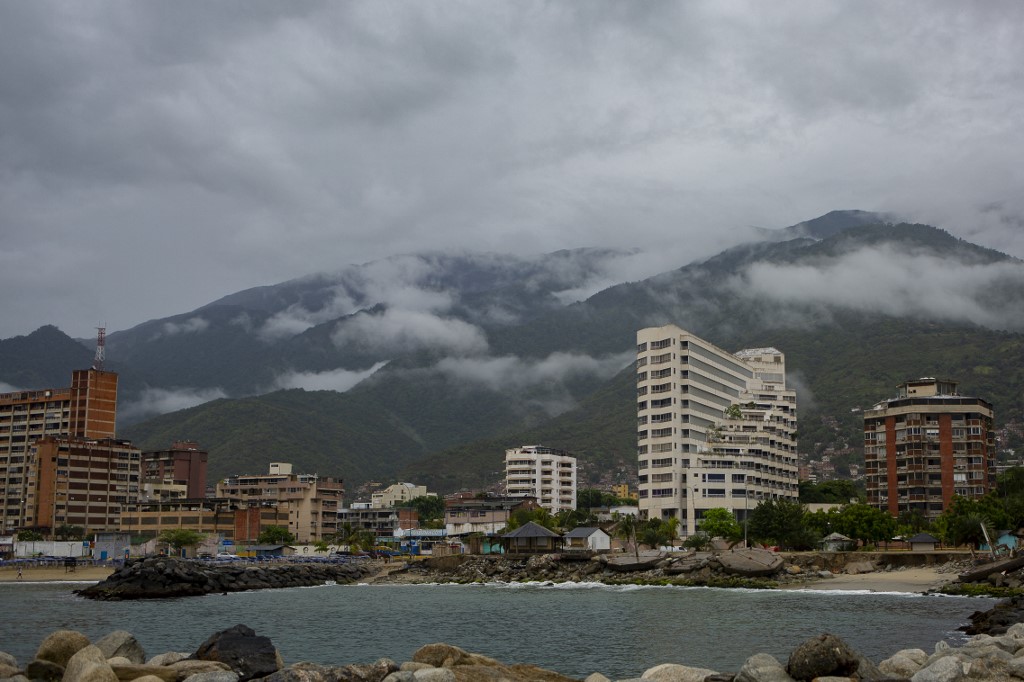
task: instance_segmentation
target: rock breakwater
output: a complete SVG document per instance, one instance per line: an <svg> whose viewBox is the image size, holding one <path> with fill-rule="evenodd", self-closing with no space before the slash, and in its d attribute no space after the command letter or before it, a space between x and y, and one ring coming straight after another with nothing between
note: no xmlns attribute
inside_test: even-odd
<svg viewBox="0 0 1024 682"><path fill-rule="evenodd" d="M252 566L248 565L210 565L199 562L165 557L153 557L127 562L125 566L101 582L77 592L81 596L92 599L115 600L180 597L261 589L322 585L328 583L347 584L363 580L371 570L363 564L279 564Z"/></svg>
<svg viewBox="0 0 1024 682"><path fill-rule="evenodd" d="M807 583L830 579L841 573L900 572L908 569L909 565L895 565L884 557L857 557L856 561L839 561L830 553L815 554L781 555L765 551L775 562L760 561L745 572L742 564L728 561L729 553L688 553L666 554L652 566L624 571L621 565L611 566L606 555L588 557L554 554L519 557L499 555L460 555L429 558L377 577L374 582L443 583L522 582L600 582L607 584L636 584L755 588L798 587ZM936 572L955 572L959 564L949 561L947 565L933 567Z"/></svg>
<svg viewBox="0 0 1024 682"><path fill-rule="evenodd" d="M572 682L576 679L526 663L506 663L444 643L424 645L404 664L383 657L371 663L325 665L303 662L286 665L269 638L258 635L246 625L238 625L210 636L193 652L167 652L149 657L134 636L124 631L113 632L94 643L81 633L68 630L53 632L39 645L33 660L22 665L12 656L0 651L0 681L9 682L238 682L257 680L268 682ZM999 636L978 634L958 648L940 641L931 653L918 649L906 649L875 665L832 634L823 634L799 644L784 663L764 652L751 655L736 672L721 672L684 663L665 663L648 668L638 677L623 679L618 682L789 682L861 680L929 682L1008 681L1024 679L1024 624L1016 623ZM585 682L612 682L598 671L585 678Z"/></svg>

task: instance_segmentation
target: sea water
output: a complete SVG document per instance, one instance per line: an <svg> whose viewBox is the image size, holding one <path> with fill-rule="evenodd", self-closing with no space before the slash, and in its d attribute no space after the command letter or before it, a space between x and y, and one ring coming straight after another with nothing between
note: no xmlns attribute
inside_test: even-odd
<svg viewBox="0 0 1024 682"><path fill-rule="evenodd" d="M903 648L918 647L930 652L937 641L964 639L957 630L975 610L989 609L996 600L884 593L617 586L596 584L360 585L281 589L177 599L107 602L86 600L72 594L79 583L0 583L0 651L12 652L24 666L44 637L56 629L77 629L94 640L119 628L135 634L149 655L170 651L192 652L212 633L242 623L273 640L287 663L307 661L331 665L371 662L382 656L405 662L424 643L444 642L509 663L527 663L581 678L598 671L614 679L637 676L653 665L670 662L735 672L752 653L769 652L785 663L790 651L804 639L826 632L835 633L876 663Z"/></svg>

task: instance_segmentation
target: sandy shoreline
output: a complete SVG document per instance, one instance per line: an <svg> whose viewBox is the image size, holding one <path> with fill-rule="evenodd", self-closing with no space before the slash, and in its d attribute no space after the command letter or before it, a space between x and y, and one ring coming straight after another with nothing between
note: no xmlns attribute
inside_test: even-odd
<svg viewBox="0 0 1024 682"><path fill-rule="evenodd" d="M834 577L784 585L779 589L802 590L866 591L881 592L922 593L956 580L956 574L940 573L933 568L919 567L896 571L864 573L853 575L838 574ZM95 567L77 567L74 572L66 572L63 567L29 567L23 569L22 582L56 582L63 581L86 582L99 582L108 577L114 569L107 567ZM407 578L402 572L396 571L394 575L387 575L399 567L392 565L382 566L383 570L367 578L369 583L402 582L419 582ZM0 569L0 583L14 582L18 581L16 568L5 567Z"/></svg>
<svg viewBox="0 0 1024 682"><path fill-rule="evenodd" d="M107 578L115 570L109 567L76 567L72 573L61 566L49 567L23 566L23 575L20 582L56 582L60 581L99 582ZM0 568L0 583L18 581L17 568L13 567Z"/></svg>
<svg viewBox="0 0 1024 682"><path fill-rule="evenodd" d="M832 578L826 578L805 583L785 585L781 589L818 590L859 591L914 593L922 593L932 589L937 589L948 583L956 580L957 575L952 573L940 573L933 568L918 567L894 571L865 573L852 575L838 574Z"/></svg>

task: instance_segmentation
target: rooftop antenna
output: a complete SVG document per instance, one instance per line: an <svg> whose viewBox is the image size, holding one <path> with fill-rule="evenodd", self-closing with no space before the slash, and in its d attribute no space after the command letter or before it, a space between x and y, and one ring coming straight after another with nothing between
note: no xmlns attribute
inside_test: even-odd
<svg viewBox="0 0 1024 682"><path fill-rule="evenodd" d="M97 331L97 342L95 355L92 369L99 371L103 371L105 356L105 327L96 327Z"/></svg>

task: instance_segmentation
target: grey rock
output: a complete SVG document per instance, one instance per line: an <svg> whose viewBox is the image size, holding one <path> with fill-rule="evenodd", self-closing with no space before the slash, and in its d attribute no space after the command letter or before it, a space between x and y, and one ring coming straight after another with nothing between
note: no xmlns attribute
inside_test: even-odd
<svg viewBox="0 0 1024 682"><path fill-rule="evenodd" d="M477 654L470 653L458 647L442 643L426 644L413 654L412 662L425 663L433 667L449 667L457 665L479 665L495 667L501 666L496 660Z"/></svg>
<svg viewBox="0 0 1024 682"><path fill-rule="evenodd" d="M306 662L297 663L263 678L262 682L381 682L391 674L398 671L398 665L390 659L383 658L371 664L359 665L349 665L337 667L320 665Z"/></svg>
<svg viewBox="0 0 1024 682"><path fill-rule="evenodd" d="M25 675L33 680L42 680L46 682L55 682L62 679L65 673L64 667L50 661L36 659L28 664L25 669Z"/></svg>
<svg viewBox="0 0 1024 682"><path fill-rule="evenodd" d="M923 667L923 661L919 661L901 652L898 652L891 657L881 662L878 667L884 673L888 675L908 678L912 676Z"/></svg>
<svg viewBox="0 0 1024 682"><path fill-rule="evenodd" d="M71 630L60 630L52 633L43 640L36 653L35 659L51 661L66 668L71 658L82 649L90 645L89 639L82 633Z"/></svg>
<svg viewBox="0 0 1024 682"><path fill-rule="evenodd" d="M107 664L106 659L98 648L93 645L87 645L74 654L68 662L62 680L66 682L119 682L118 678L111 667Z"/></svg>
<svg viewBox="0 0 1024 682"><path fill-rule="evenodd" d="M120 630L109 633L94 644L104 653L106 658L123 657L135 664L143 664L146 660L146 655L142 646L132 634L126 631Z"/></svg>
<svg viewBox="0 0 1024 682"><path fill-rule="evenodd" d="M278 652L268 637L256 635L255 631L244 625L240 624L216 633L206 640L196 651L195 658L199 660L224 662L238 674L241 681L268 676L283 668Z"/></svg>
<svg viewBox="0 0 1024 682"><path fill-rule="evenodd" d="M604 675L600 673L595 672L585 678L584 682L612 682L609 678Z"/></svg>
<svg viewBox="0 0 1024 682"><path fill-rule="evenodd" d="M191 654L184 652L167 652L154 656L147 661L146 660L146 665L165 666L170 665L179 661L184 660L189 658Z"/></svg>
<svg viewBox="0 0 1024 682"><path fill-rule="evenodd" d="M860 664L859 656L848 645L835 635L825 634L804 641L794 649L789 658L787 668L789 675L796 680L807 681L826 676L851 676L856 673Z"/></svg>
<svg viewBox="0 0 1024 682"><path fill-rule="evenodd" d="M749 657L734 678L736 682L792 682L793 678L788 674L785 668L775 657L764 653Z"/></svg>
<svg viewBox="0 0 1024 682"><path fill-rule="evenodd" d="M1019 678L1024 678L1024 658L1014 658L1014 659L1006 663L1006 669L1009 675Z"/></svg>
<svg viewBox="0 0 1024 682"><path fill-rule="evenodd" d="M920 670L911 677L912 682L957 682L965 677L967 668L966 664L955 656L947 655L939 658Z"/></svg>
<svg viewBox="0 0 1024 682"><path fill-rule="evenodd" d="M16 658L12 655L8 653L0 651L0 664L7 665L11 667L18 668L18 664Z"/></svg>
<svg viewBox="0 0 1024 682"><path fill-rule="evenodd" d="M21 671L18 667L6 664L7 663L0 663L0 680L13 677L21 673Z"/></svg>
<svg viewBox="0 0 1024 682"><path fill-rule="evenodd" d="M426 668L414 672L413 675L414 682L457 682L456 674L450 668Z"/></svg>
<svg viewBox="0 0 1024 682"><path fill-rule="evenodd" d="M18 674L8 678L0 678L0 682L31 682L27 677L21 674Z"/></svg>
<svg viewBox="0 0 1024 682"><path fill-rule="evenodd" d="M155 677L165 682L176 682L179 676L177 671L165 666L153 666L142 664L117 664L108 659L108 663L117 676L120 681L125 682L143 677Z"/></svg>
<svg viewBox="0 0 1024 682"><path fill-rule="evenodd" d="M400 671L405 671L414 672L421 669L426 668L434 667L429 664L420 662L409 661L403 662L400 666Z"/></svg>
<svg viewBox="0 0 1024 682"><path fill-rule="evenodd" d="M400 670L388 675L383 682L415 682L415 677L413 671L404 670Z"/></svg>
<svg viewBox="0 0 1024 682"><path fill-rule="evenodd" d="M647 670L642 674L641 679L656 682L703 682L704 678L718 672L713 670L669 663L656 666Z"/></svg>
<svg viewBox="0 0 1024 682"><path fill-rule="evenodd" d="M185 678L182 682L238 682L239 678L238 674L232 671L210 671L193 674Z"/></svg>
<svg viewBox="0 0 1024 682"><path fill-rule="evenodd" d="M230 671L231 669L229 665L225 663L214 661L204 661L189 659L184 659L165 666L175 672L180 681L192 675L205 672Z"/></svg>

